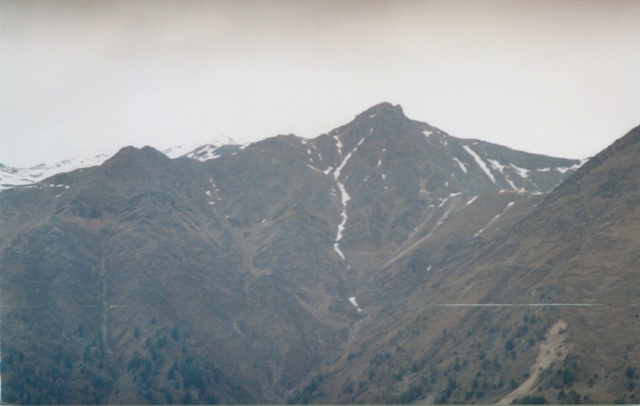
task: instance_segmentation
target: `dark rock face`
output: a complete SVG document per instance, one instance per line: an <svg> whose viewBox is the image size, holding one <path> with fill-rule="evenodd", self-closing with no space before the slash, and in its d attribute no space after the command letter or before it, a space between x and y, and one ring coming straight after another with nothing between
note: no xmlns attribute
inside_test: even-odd
<svg viewBox="0 0 640 406"><path fill-rule="evenodd" d="M497 351L503 326L518 329L503 320L489 319L484 309L458 309L454 316L432 306L465 296L469 301L513 300L532 293L556 300L580 300L579 292L596 292L596 278L576 275L564 284L567 259L623 243L617 231L624 218L627 247L634 229L633 175L622 169L635 164L632 153L637 144L629 135L579 169L579 161L532 155L476 140L457 139L431 125L407 119L399 106L383 103L360 114L350 123L309 141L292 135L266 139L243 148L235 146L207 161L205 151L173 160L150 148L125 148L100 166L57 175L31 187L7 189L0 194L0 288L2 293L3 397L9 403L153 403L366 402L430 400L464 401L475 372L485 370L478 356L463 367L462 351L484 351L505 366ZM518 384L537 353L535 345L525 348L514 341L523 355L499 377ZM571 318L564 310L548 310L555 315L525 313L542 321L518 337L524 340L544 333L552 321ZM508 393L508 386L490 383L483 393L473 390L470 400L491 401ZM457 373L454 383L444 377L447 365ZM463 334L474 336L473 346L459 344ZM585 234L595 236L592 245L576 243ZM596 207L592 194L613 204ZM589 345L599 344L605 335L593 338ZM418 379L420 373L430 377L426 384ZM575 172L560 188L548 193ZM598 223L609 216L614 223ZM624 267L635 266L630 257ZM610 208L626 213L622 218Z"/></svg>

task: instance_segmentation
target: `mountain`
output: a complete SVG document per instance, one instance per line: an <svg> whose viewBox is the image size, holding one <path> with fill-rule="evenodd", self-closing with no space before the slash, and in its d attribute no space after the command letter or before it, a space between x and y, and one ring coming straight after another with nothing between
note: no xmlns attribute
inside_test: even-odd
<svg viewBox="0 0 640 406"><path fill-rule="evenodd" d="M24 168L20 168L12 167L0 164L0 190L16 187L32 185L56 174L70 172L76 170L100 165L110 157L104 154L100 154L91 158L83 159L69 159L53 164L40 164L32 167ZM225 154L236 152L244 146L228 137L220 137L207 144L203 145L187 144L172 147L161 151L166 155L172 159L184 156L188 156L193 159L203 160L214 159Z"/></svg>
<svg viewBox="0 0 640 406"><path fill-rule="evenodd" d="M226 136L217 137L204 145L190 143L172 147L162 151L164 154L173 159L185 156L202 161L210 159L214 159L220 156L230 153L234 153L246 146Z"/></svg>
<svg viewBox="0 0 640 406"><path fill-rule="evenodd" d="M495 303L520 298L527 280L536 280L534 296L554 300L566 299L560 285L563 241L550 236L549 226L535 225L572 211L556 196L603 160L599 156L587 162L528 154L478 140L456 138L430 125L407 118L400 107L383 102L356 116L350 123L310 140L284 134L245 146L205 147L174 159L151 148L124 148L99 166L61 173L29 187L16 187L0 192L0 286L2 302L4 401L15 403L223 403L464 401L474 379L484 392L474 390L467 401L486 402L507 396L537 358L537 343L555 342L568 334L555 332L554 326L575 325L569 315L584 309L547 306L490 308L443 307L454 303ZM517 351L513 365L504 360L505 338L519 329L517 317L527 316L527 331L517 338L536 341L525 349L515 337L507 356ZM608 397L620 382L620 364L612 361L611 379L594 381L592 393ZM474 375L498 364L506 368L491 381ZM587 232L591 229L571 227L568 219L555 228ZM564 348L578 348L571 329ZM528 254L529 238L538 238L535 250ZM486 355L471 358L472 350ZM576 280L575 292L584 289Z"/></svg>
<svg viewBox="0 0 640 406"><path fill-rule="evenodd" d="M27 186L41 181L59 173L69 172L77 169L89 167L102 164L109 157L106 155L99 155L86 159L75 159L65 160L52 165L42 164L27 168L16 168L0 164L0 190L20 186Z"/></svg>
<svg viewBox="0 0 640 406"><path fill-rule="evenodd" d="M421 399L431 403L509 403L513 401L559 403L637 403L639 311L638 261L636 237L640 231L640 192L637 181L640 174L640 126L589 161L589 162L539 203L533 211L488 239L473 238L457 245L455 251L443 252L426 243L394 265L377 273L361 291L358 302L370 313L359 325L341 360L325 369L311 381L310 397L325 402L377 402L408 403Z"/></svg>

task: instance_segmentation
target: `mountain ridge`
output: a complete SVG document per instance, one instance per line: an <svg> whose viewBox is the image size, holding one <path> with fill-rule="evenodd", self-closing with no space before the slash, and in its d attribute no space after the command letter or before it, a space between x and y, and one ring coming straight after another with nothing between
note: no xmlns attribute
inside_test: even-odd
<svg viewBox="0 0 640 406"><path fill-rule="evenodd" d="M469 370L485 371L483 359L464 357L469 367L463 370L461 354L481 349L465 347L455 334L469 334L460 319L482 332L475 339L505 369L484 381L488 389L470 391L473 401L491 402L510 393L499 379L518 381L538 355L535 345L521 345L549 332L557 318L522 308L515 315L539 320L518 337L510 338L523 327L503 312L492 318L489 309L444 308L433 305L451 303L463 292L478 301L522 294L524 279L504 285L526 267L548 274L563 263L552 255L566 247L561 240L546 238L558 246L544 249L544 239L537 241L535 256L520 248L520 257L512 257L517 241L549 232L533 221L530 236L514 232L552 203L557 183L573 181L575 175L598 165L600 155L579 170L580 161L527 154L481 141L458 139L428 124L408 119L399 107L385 102L357 115L351 122L310 140L284 134L217 154L208 150L171 159L152 148L125 148L99 166L59 174L32 186L0 191L0 243L5 399L14 403L194 403L366 402L464 400L474 378ZM535 293L551 300L562 292L542 280ZM511 363L502 352L508 337L522 350ZM541 389L548 395L555 382L543 376ZM443 374L458 378L451 388ZM567 210L560 198L558 217ZM557 226L570 231L568 220Z"/></svg>
<svg viewBox="0 0 640 406"><path fill-rule="evenodd" d="M12 167L0 164L0 190L13 187L30 185L56 174L100 165L110 157L105 154L101 154L90 158L77 158L64 160L54 164L39 164L33 167L23 168ZM163 153L173 159L184 157L204 161L228 154L233 154L249 145L239 143L228 137L219 137L210 143L200 145L188 144L172 147L162 150ZM410 120L405 115L400 105L395 106L387 102L383 102L368 109L356 116L352 123L374 117L379 113L393 117L400 122ZM431 126L425 123L415 122L427 128L429 133L446 134L436 127ZM475 139L467 139L471 142L483 142ZM547 155L532 154L541 158ZM338 131L341 127L332 131ZM302 138L302 140L314 140ZM579 160L569 160L575 162ZM496 146L496 144L488 144Z"/></svg>
<svg viewBox="0 0 640 406"><path fill-rule="evenodd" d="M95 166L99 166L112 156L105 154L100 154L89 158L78 158L68 159L52 164L43 163L30 167L23 167L19 168L0 164L0 190L16 187L25 187L32 185L57 174L69 172L80 169L84 169ZM208 144L198 145L190 144L181 145L165 149L162 152L167 156L174 159L189 155L193 159L213 159L216 157L235 152L244 146L228 137L221 137Z"/></svg>

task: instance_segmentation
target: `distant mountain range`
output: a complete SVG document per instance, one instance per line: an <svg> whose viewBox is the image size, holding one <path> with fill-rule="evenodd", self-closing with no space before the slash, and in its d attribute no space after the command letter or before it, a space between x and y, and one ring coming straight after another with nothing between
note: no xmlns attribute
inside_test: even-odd
<svg viewBox="0 0 640 406"><path fill-rule="evenodd" d="M128 147L92 166L86 160L42 180L21 172L19 180L5 178L0 196L0 284L2 298L3 401L22 404L45 403L386 403L637 402L638 390L638 267L640 129L636 129L587 162L525 153L478 140L456 138L431 125L407 118L400 107L384 102L357 115L352 122L310 140L286 134L247 145L228 143L166 151Z"/></svg>
<svg viewBox="0 0 640 406"><path fill-rule="evenodd" d="M100 165L111 156L105 154L101 154L90 158L74 159L69 159L53 164L47 164L43 163L38 165L26 168L18 168L0 164L0 190L20 186L28 186L34 184L59 173L70 172L79 169ZM201 160L213 159L223 154L238 150L244 146L244 144L239 143L228 137L220 137L205 145L186 144L173 147L161 151L170 158L174 159L183 156L188 156L194 159Z"/></svg>

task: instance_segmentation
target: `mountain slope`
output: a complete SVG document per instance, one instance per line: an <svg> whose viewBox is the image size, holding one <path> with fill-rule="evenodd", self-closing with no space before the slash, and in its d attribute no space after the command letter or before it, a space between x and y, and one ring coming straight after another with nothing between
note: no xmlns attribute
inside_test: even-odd
<svg viewBox="0 0 640 406"><path fill-rule="evenodd" d="M462 209L484 210L481 216L468 216L486 223L502 212L509 202L530 201L531 195L548 192L579 167L580 162L523 153L480 141L455 138L428 124L411 120L405 117L400 107L382 103L360 114L350 123L307 143L309 163L335 180L334 192L342 204L340 231L336 233L336 249L345 255L361 282L369 277L370 269L395 258ZM492 196L501 191L512 196L506 203L494 205L494 198L481 197L472 208L462 203L484 194Z"/></svg>
<svg viewBox="0 0 640 406"><path fill-rule="evenodd" d="M297 399L296 390L318 382L318 370L325 370L327 389L342 376L330 369L364 357L352 355L387 347L375 325L390 326L386 334L412 318L390 316L411 308L426 289L444 283L445 267L465 262L533 210L556 185L576 171L582 162L523 153L480 141L457 139L427 124L407 119L399 106L382 103L358 115L351 123L308 141L292 135L271 138L243 147L202 148L173 160L151 148L125 148L99 166L62 173L28 187L14 188L0 192L0 244L5 400L15 403L236 403L279 402ZM373 389L352 399L382 400Z"/></svg>
<svg viewBox="0 0 640 406"><path fill-rule="evenodd" d="M7 398L11 401L72 403L80 398L87 402L157 402L266 401L280 385L290 385L299 368L311 368L323 347L334 348L341 322L319 320L298 300L311 288L294 284L281 275L286 269L253 274L240 245L247 237L235 231L234 219L215 207L211 192L219 192L210 175L191 159L172 161L156 150L126 148L100 167L53 177L56 183L65 184L57 198L49 188L15 189L4 192L3 214L7 214L6 230L18 230L2 234L9 246L2 258L2 280L3 302L19 306L3 316L4 337L18 337L23 328L45 339L20 341L11 346L12 339L5 339L5 362L13 373L6 374L7 387L27 388L30 367L50 358L51 348L63 348L69 371L52 362L53 377L37 374L40 385L25 391L5 391L5 396L34 396L25 398ZM8 211L19 207L22 214L41 213L32 221L17 221ZM50 390L61 377L69 383L63 392ZM98 391L87 393L90 382L102 382ZM310 340L316 345L307 349ZM284 220L278 226L288 227Z"/></svg>
<svg viewBox="0 0 640 406"><path fill-rule="evenodd" d="M640 141L640 126L599 154L542 201L533 211L511 227L487 239L476 238L458 245L455 252L434 254L433 244L425 243L397 264L377 274L360 293L360 302L369 312L340 361L322 371L322 385L313 384L315 399L325 402L411 402L419 399L439 403L513 401L517 399L566 403L594 402L598 403L633 402L637 400L637 337L640 329L637 240L640 229L640 190L638 186Z"/></svg>

